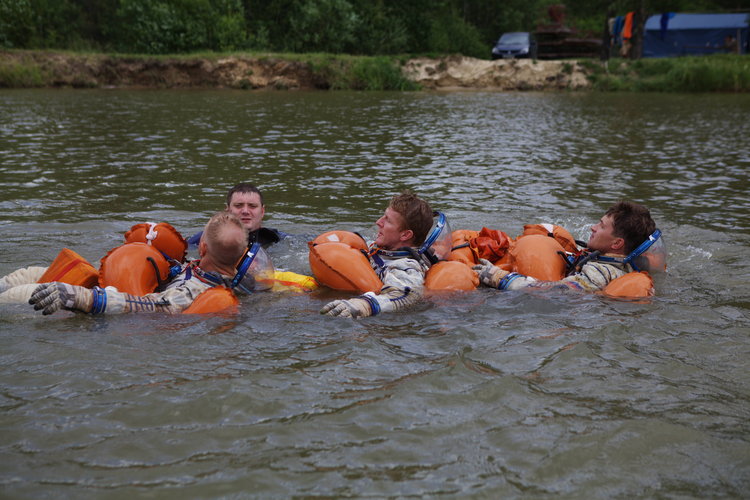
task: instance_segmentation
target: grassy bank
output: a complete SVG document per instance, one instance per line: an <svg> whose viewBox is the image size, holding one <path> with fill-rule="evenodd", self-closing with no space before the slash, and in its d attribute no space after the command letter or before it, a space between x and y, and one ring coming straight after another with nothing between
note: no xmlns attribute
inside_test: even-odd
<svg viewBox="0 0 750 500"><path fill-rule="evenodd" d="M593 88L602 91L644 91L667 92L750 92L750 56L743 56L723 54L716 54L708 56L698 56L671 58L651 58L634 61L615 59L604 65L598 62L588 61L583 63L591 72L589 78L593 84Z"/></svg>
<svg viewBox="0 0 750 500"><path fill-rule="evenodd" d="M400 68L406 61L405 57L331 55L319 54L216 53L212 52L183 55L148 55L29 51L10 51L0 51L0 87L13 88L58 87L64 86L88 88L104 86L151 86L164 88L181 87L226 87L243 89L266 87L279 89L298 88L369 90L417 90L419 86L403 76ZM256 62L254 69L245 69L245 74L232 79L213 70L226 59L237 59ZM253 73L258 74L258 69L285 74L285 79L275 79L267 85L252 82ZM132 72L143 72L143 78L135 78Z"/></svg>
<svg viewBox="0 0 750 500"><path fill-rule="evenodd" d="M401 69L409 61L409 56L360 56L321 54L216 53L212 52L185 55L155 56L116 54L29 51L0 51L0 88L63 87L91 88L102 87L188 88L193 87L253 89L265 88L284 89L381 90L415 90L421 87L406 77ZM599 60L578 60L595 91L711 92L750 92L750 56L713 55L709 56L654 59L630 60L614 59L603 65ZM562 65L559 71L572 70L576 62ZM440 59L440 66L451 64L451 58ZM525 88L521 81L517 88Z"/></svg>

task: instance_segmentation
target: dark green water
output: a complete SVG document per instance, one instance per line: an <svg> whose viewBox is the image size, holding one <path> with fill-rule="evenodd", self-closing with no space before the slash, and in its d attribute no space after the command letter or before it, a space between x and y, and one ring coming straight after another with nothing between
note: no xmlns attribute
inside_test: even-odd
<svg viewBox="0 0 750 500"><path fill-rule="evenodd" d="M237 181L252 181L265 190L268 224L294 235L271 251L276 267L309 274L306 241L334 227L369 234L392 193L410 187L448 215L453 229L497 228L516 236L526 223L557 222L582 240L610 203L622 197L646 203L666 236L670 271L657 279L657 298L644 304L562 293L503 293L489 290L429 299L412 311L354 321L320 316L317 311L335 292L302 295L262 294L244 300L239 316L227 318L145 316L89 317L63 313L44 318L23 305L0 305L0 496L11 498L279 498L302 497L652 498L745 497L750 489L750 195L750 95L587 94L583 93L281 93L77 90L73 91L0 91L0 276L25 265L45 265L65 246L96 263L134 223L164 220L190 236L222 205L225 191Z"/></svg>

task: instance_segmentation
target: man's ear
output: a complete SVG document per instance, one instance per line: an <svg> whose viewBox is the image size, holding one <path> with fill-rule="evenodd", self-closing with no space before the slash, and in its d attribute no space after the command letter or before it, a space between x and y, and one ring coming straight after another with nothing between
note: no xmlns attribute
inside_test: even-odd
<svg viewBox="0 0 750 500"><path fill-rule="evenodd" d="M407 229L407 230L402 231L400 238L401 242L406 242L412 240L414 236L414 234L412 230L411 229Z"/></svg>
<svg viewBox="0 0 750 500"><path fill-rule="evenodd" d="M202 237L201 239L198 246L199 256L202 257L206 254L207 250L207 246Z"/></svg>
<svg viewBox="0 0 750 500"><path fill-rule="evenodd" d="M618 237L613 240L613 241L611 245L611 249L619 253L622 253L624 246L625 243L624 238Z"/></svg>

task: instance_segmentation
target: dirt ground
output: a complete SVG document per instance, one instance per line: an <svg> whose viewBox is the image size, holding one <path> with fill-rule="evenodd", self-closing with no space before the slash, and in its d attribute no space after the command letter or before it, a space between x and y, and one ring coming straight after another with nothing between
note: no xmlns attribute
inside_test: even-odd
<svg viewBox="0 0 750 500"><path fill-rule="evenodd" d="M7 52L0 52L0 70L21 66L38 68L42 86L98 88L213 88L270 89L328 89L330 85L323 76L315 73L308 63L272 57L251 57L235 56L216 59L194 58L144 58L43 52ZM515 90L585 89L591 85L586 77L586 70L577 61L536 61L515 59L491 61L459 56L452 56L437 59L419 58L408 60L401 70L407 78L418 83L425 89L482 89Z"/></svg>

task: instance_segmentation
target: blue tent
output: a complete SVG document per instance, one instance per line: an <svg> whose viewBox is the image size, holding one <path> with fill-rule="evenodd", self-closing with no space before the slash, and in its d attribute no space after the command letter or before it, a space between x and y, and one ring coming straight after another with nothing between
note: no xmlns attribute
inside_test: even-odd
<svg viewBox="0 0 750 500"><path fill-rule="evenodd" d="M737 14L694 14L667 13L659 15L653 15L647 19L644 30L643 57L669 57L673 56L734 52L738 50L731 50L731 39L735 40L740 52L744 54L748 53L749 25L750 14L745 13Z"/></svg>

